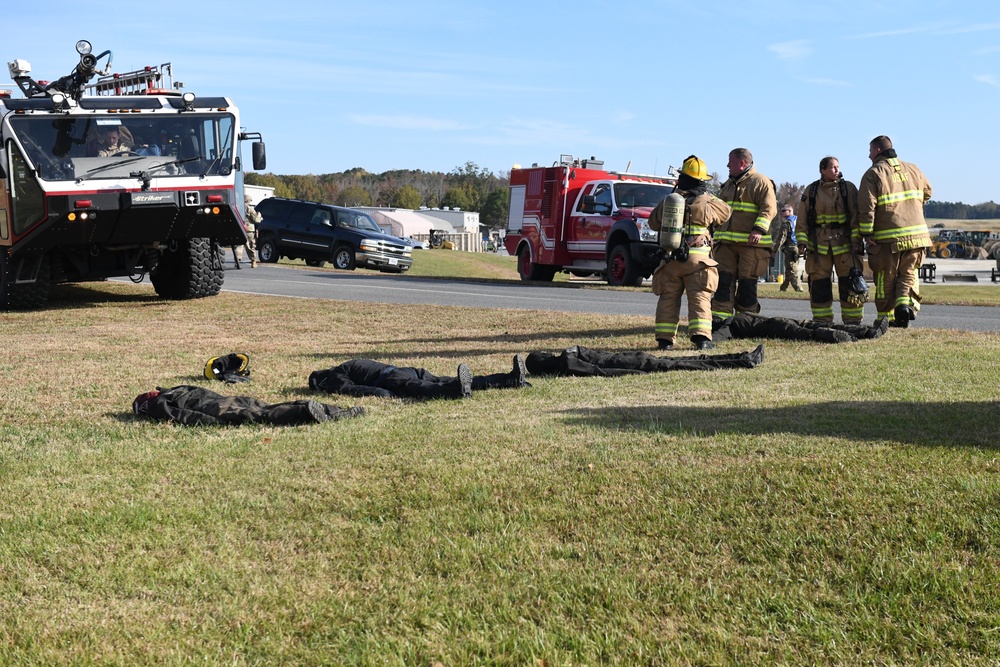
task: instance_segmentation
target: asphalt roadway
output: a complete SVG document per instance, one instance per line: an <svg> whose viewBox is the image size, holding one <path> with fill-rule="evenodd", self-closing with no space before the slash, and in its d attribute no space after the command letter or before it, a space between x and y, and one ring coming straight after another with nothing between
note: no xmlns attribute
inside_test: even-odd
<svg viewBox="0 0 1000 667"><path fill-rule="evenodd" d="M297 298L371 302L394 304L413 304L506 309L533 309L551 311L587 312L611 315L653 316L657 297L648 291L598 289L575 283L536 284L494 283L385 274L367 270L347 272L294 268L260 263L252 270L245 261L242 270L236 270L228 262L223 289L230 292ZM910 327L992 332L1000 331L1000 309L980 306L931 306L924 307ZM810 319L808 300L802 299L762 299L762 315ZM865 307L865 323L875 321L875 305L869 302ZM987 270L987 283L981 289L1000 289L1000 285L990 284Z"/></svg>

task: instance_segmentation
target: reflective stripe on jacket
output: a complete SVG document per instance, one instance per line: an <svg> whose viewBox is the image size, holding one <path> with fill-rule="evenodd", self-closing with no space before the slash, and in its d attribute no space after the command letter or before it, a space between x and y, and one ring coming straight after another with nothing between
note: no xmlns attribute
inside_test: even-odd
<svg viewBox="0 0 1000 667"><path fill-rule="evenodd" d="M931 242L923 211L923 203L930 199L932 192L931 185L916 165L879 155L863 176L860 184L858 200L860 235L872 236L877 243L893 243L899 250L930 246Z"/></svg>
<svg viewBox="0 0 1000 667"><path fill-rule="evenodd" d="M720 197L733 209L729 221L716 231L714 238L720 242L749 245L749 236L755 229L762 234L758 247L771 246L770 224L777 214L777 209L774 188L769 179L751 167L736 180L729 179L721 186Z"/></svg>

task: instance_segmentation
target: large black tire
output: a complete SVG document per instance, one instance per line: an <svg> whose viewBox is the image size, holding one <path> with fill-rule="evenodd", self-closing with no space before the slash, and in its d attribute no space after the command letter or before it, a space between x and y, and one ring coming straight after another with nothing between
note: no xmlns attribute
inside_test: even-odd
<svg viewBox="0 0 1000 667"><path fill-rule="evenodd" d="M612 249L608 261L607 280L609 285L616 286L641 286L643 279L638 267L632 258L627 244L617 244Z"/></svg>
<svg viewBox="0 0 1000 667"><path fill-rule="evenodd" d="M276 263L279 259L279 254L276 242L272 237L266 237L262 239L258 239L257 250L258 258L261 262L268 263Z"/></svg>
<svg viewBox="0 0 1000 667"><path fill-rule="evenodd" d="M15 284L14 268L15 262L8 256L8 252L5 248L0 250L0 311L17 310L33 310L43 308L47 302L51 280L51 276L48 255L42 257L35 282L29 283Z"/></svg>
<svg viewBox="0 0 1000 667"><path fill-rule="evenodd" d="M536 281L549 282L553 280L557 267L550 265L540 265L531 261L531 257L530 250L526 247L522 247L518 255L518 271L522 281Z"/></svg>
<svg viewBox="0 0 1000 667"><path fill-rule="evenodd" d="M356 266L356 260L354 251L349 245L341 245L336 247L334 251L333 262L334 266L338 269L345 270L355 270Z"/></svg>
<svg viewBox="0 0 1000 667"><path fill-rule="evenodd" d="M206 238L194 238L180 241L174 251L162 251L158 262L150 274L151 281L157 294L164 298L177 300L199 298L217 295L221 290L224 278L224 271L221 260L221 249Z"/></svg>

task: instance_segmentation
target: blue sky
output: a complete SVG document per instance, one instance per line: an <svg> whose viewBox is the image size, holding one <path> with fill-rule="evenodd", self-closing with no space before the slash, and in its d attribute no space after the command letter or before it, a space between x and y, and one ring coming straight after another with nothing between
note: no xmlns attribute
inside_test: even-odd
<svg viewBox="0 0 1000 667"><path fill-rule="evenodd" d="M495 172L516 164L550 164L562 154L599 157L612 169L662 174L693 152L724 177L728 150L742 145L753 152L758 169L777 182L807 183L817 178L820 158L835 154L847 178L857 182L868 165L868 142L878 134L890 135L901 158L918 164L934 185L934 200L973 203L999 199L993 159L1000 154L1000 4L992 2L774 1L692 2L619 0L575 2L379 1L197 2L164 0L162 7L111 1L98 5L44 1L6 4L0 58L29 60L36 78L55 79L74 67L76 39L89 39L97 51L112 49L116 72L169 61L190 92L230 96L241 110L243 127L263 133L268 147L268 171L281 174L319 174L360 167L376 173L391 169L451 170L469 161Z"/></svg>

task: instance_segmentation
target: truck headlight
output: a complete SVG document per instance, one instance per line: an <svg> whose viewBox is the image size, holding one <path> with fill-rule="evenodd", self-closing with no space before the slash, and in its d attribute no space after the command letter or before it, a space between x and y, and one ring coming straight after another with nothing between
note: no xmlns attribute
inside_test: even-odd
<svg viewBox="0 0 1000 667"><path fill-rule="evenodd" d="M636 224L638 231L639 239L642 241L657 241L657 232L651 229L646 218L640 218L636 220Z"/></svg>

